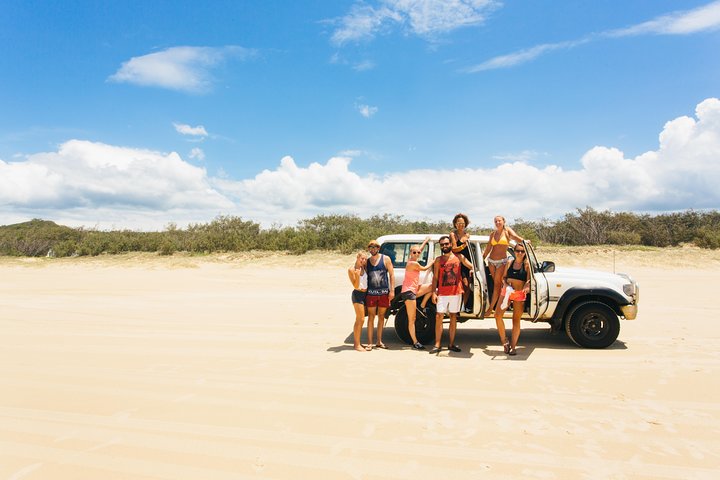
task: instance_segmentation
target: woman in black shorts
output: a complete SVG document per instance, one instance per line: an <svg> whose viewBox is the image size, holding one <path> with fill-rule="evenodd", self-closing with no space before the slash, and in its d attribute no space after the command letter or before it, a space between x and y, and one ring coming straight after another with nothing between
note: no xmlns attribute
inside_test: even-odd
<svg viewBox="0 0 720 480"><path fill-rule="evenodd" d="M363 352L373 350L370 345L365 346L361 344L360 339L365 316L365 300L367 289L367 276L366 267L368 255L366 251L360 251L357 255L354 265L348 269L348 276L354 288L351 295L352 302L355 313L355 321L353 329L354 345L354 350Z"/></svg>

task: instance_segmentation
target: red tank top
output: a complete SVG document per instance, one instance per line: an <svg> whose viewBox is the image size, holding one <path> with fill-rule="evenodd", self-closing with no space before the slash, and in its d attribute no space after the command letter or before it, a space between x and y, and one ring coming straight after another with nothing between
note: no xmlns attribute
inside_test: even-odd
<svg viewBox="0 0 720 480"><path fill-rule="evenodd" d="M438 296L449 296L461 294L463 293L463 288L461 278L460 260L457 256L453 255L449 259L444 256L440 256L437 261L439 265L438 292Z"/></svg>

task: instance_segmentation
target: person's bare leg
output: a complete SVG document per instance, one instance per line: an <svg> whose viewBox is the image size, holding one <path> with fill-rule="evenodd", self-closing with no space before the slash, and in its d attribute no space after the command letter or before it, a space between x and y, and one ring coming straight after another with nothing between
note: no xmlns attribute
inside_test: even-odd
<svg viewBox="0 0 720 480"><path fill-rule="evenodd" d="M377 312L378 317L377 336L377 346L384 348L385 346L382 340L382 336L384 327L385 319L385 313L388 308L382 307L378 307Z"/></svg>
<svg viewBox="0 0 720 480"><path fill-rule="evenodd" d="M521 331L521 318L524 306L524 301L514 301L513 308L513 321L511 341L510 348L514 352L518 342Z"/></svg>
<svg viewBox="0 0 720 480"><path fill-rule="evenodd" d="M449 313L450 320L449 329L449 346L455 346L455 339L457 327L457 313Z"/></svg>
<svg viewBox="0 0 720 480"><path fill-rule="evenodd" d="M509 349L509 344L508 344L503 316L505 310L499 309L495 311L495 315L496 325L501 342L504 348L505 353L507 353Z"/></svg>
<svg viewBox="0 0 720 480"><path fill-rule="evenodd" d="M503 270L496 267L492 275L493 279L493 296L490 305L490 311L497 310L500 300L499 300L503 282Z"/></svg>
<svg viewBox="0 0 720 480"><path fill-rule="evenodd" d="M373 344L374 330L374 322L377 310L377 307L368 307L367 312L368 310L368 344L371 348Z"/></svg>
<svg viewBox="0 0 720 480"><path fill-rule="evenodd" d="M406 300L405 305L408 321L408 329L413 345L415 345L418 341L416 335L415 323L416 317L416 300Z"/></svg>
<svg viewBox="0 0 720 480"><path fill-rule="evenodd" d="M435 342L434 347L439 350L443 331L443 318L445 316L441 313L436 314L435 335Z"/></svg>
<svg viewBox="0 0 720 480"><path fill-rule="evenodd" d="M432 284L424 284L419 287L416 297L418 298L423 297L420 306L424 311L428 301L430 300L432 296L431 292L432 288Z"/></svg>
<svg viewBox="0 0 720 480"><path fill-rule="evenodd" d="M354 349L358 351L367 351L367 347L363 346L361 343L361 334L362 328L364 321L364 305L355 303L353 305L355 312L355 321L353 330L354 344Z"/></svg>

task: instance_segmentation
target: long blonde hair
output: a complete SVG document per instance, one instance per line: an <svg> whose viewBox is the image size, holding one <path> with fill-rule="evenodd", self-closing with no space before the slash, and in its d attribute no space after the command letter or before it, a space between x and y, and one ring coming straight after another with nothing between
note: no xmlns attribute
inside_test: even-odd
<svg viewBox="0 0 720 480"><path fill-rule="evenodd" d="M508 235L508 231L506 223L506 218L501 215L497 215L493 218L495 219L499 218L503 220L503 225L502 234L504 234L508 240L509 241L510 239ZM493 232L493 236L497 230L497 228L494 229L496 230ZM499 241L499 239L496 240Z"/></svg>

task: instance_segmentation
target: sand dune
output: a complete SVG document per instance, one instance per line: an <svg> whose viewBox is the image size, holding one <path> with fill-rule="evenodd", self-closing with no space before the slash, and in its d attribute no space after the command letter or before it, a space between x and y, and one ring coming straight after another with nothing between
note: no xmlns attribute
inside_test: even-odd
<svg viewBox="0 0 720 480"><path fill-rule="evenodd" d="M250 253L207 257L138 255L67 259L0 259L0 479L149 479L348 478L355 479L432 478L716 478L720 463L720 307L715 303L720 253L687 247L676 249L540 249L540 257L560 264L630 272L642 285L639 319L622 322L620 337L612 347L598 351L575 348L564 335L552 335L543 324L524 324L517 358L504 356L493 324L487 320L461 324L457 338L464 352L435 356L412 351L397 340L390 321L384 335L390 350L359 353L352 350L350 288L344 271L353 257L315 252L301 256Z"/></svg>

